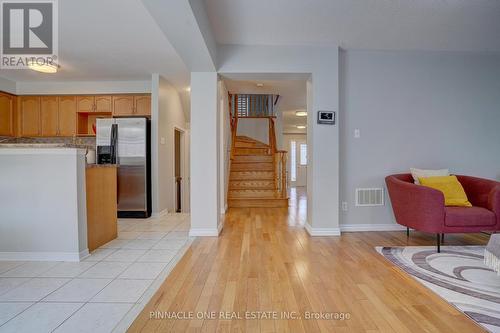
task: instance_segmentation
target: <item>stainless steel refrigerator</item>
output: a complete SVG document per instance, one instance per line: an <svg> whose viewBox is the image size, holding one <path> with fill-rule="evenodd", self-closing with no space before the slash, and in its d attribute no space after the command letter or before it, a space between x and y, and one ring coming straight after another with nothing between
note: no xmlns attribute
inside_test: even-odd
<svg viewBox="0 0 500 333"><path fill-rule="evenodd" d="M109 118L97 119L96 124L96 162L101 164L112 163L117 163L118 185L118 217L149 217L151 214L151 170L150 147L150 124L148 119L144 117L134 117L132 118Z"/></svg>

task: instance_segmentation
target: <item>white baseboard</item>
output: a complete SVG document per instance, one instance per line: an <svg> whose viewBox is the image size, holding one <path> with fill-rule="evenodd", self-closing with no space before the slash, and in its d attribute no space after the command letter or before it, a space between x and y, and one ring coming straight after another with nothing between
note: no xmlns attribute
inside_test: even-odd
<svg viewBox="0 0 500 333"><path fill-rule="evenodd" d="M88 248L84 250L79 253L79 261L81 261L87 257L90 256L90 252L89 252Z"/></svg>
<svg viewBox="0 0 500 333"><path fill-rule="evenodd" d="M153 212L151 215L151 217L160 217L165 215L168 214L168 208L165 209L159 212Z"/></svg>
<svg viewBox="0 0 500 333"><path fill-rule="evenodd" d="M315 228L310 225L311 224L306 223L305 226L306 231L307 231L310 236L340 236L340 229L338 228Z"/></svg>
<svg viewBox="0 0 500 333"><path fill-rule="evenodd" d="M343 232L358 232L379 231L401 231L406 230L406 227L400 225L398 224L393 223L389 224L341 224L339 229Z"/></svg>
<svg viewBox="0 0 500 333"><path fill-rule="evenodd" d="M218 226L218 235L220 235L220 233L221 233L224 226L224 220L225 222L224 218L222 218L219 223Z"/></svg>
<svg viewBox="0 0 500 333"><path fill-rule="evenodd" d="M221 216L220 220L218 224L217 228L191 228L189 232L189 236L192 237L205 237L203 236L210 237L218 237L220 234L224 226L224 218Z"/></svg>
<svg viewBox="0 0 500 333"><path fill-rule="evenodd" d="M189 236L192 237L218 237L219 233L219 229L217 228L191 228L189 232Z"/></svg>
<svg viewBox="0 0 500 333"><path fill-rule="evenodd" d="M57 261L74 262L78 262L89 256L88 248L78 253L79 252L0 252L0 261Z"/></svg>
<svg viewBox="0 0 500 333"><path fill-rule="evenodd" d="M221 206L221 214L225 214L227 212L228 208L227 202L226 204Z"/></svg>

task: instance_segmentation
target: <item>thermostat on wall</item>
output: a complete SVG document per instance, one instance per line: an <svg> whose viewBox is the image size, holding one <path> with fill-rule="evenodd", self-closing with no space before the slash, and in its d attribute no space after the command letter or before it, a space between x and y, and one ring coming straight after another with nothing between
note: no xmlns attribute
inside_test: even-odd
<svg viewBox="0 0 500 333"><path fill-rule="evenodd" d="M335 113L334 111L318 111L318 116L317 123L320 124L325 124L334 125L336 120Z"/></svg>

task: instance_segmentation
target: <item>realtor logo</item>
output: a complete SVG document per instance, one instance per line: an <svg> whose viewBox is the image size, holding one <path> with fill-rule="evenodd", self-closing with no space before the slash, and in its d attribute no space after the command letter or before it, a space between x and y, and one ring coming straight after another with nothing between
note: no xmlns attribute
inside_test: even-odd
<svg viewBox="0 0 500 333"><path fill-rule="evenodd" d="M57 35L58 31L57 20L57 0L31 1L30 2L10 0L1 0L1 19L2 17L1 32L2 39L1 46L1 67L6 68L23 69L28 68L28 63L46 64L44 63L55 64L57 57Z"/></svg>

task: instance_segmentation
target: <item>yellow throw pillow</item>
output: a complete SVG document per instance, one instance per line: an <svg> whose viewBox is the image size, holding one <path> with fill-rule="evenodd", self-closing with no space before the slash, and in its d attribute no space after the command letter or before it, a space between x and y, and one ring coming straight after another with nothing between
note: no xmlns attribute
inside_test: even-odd
<svg viewBox="0 0 500 333"><path fill-rule="evenodd" d="M445 200L445 206L450 206L471 207L472 205L468 200L467 196L462 186L458 180L456 176L436 176L434 177L425 177L419 178L420 184L443 192Z"/></svg>

